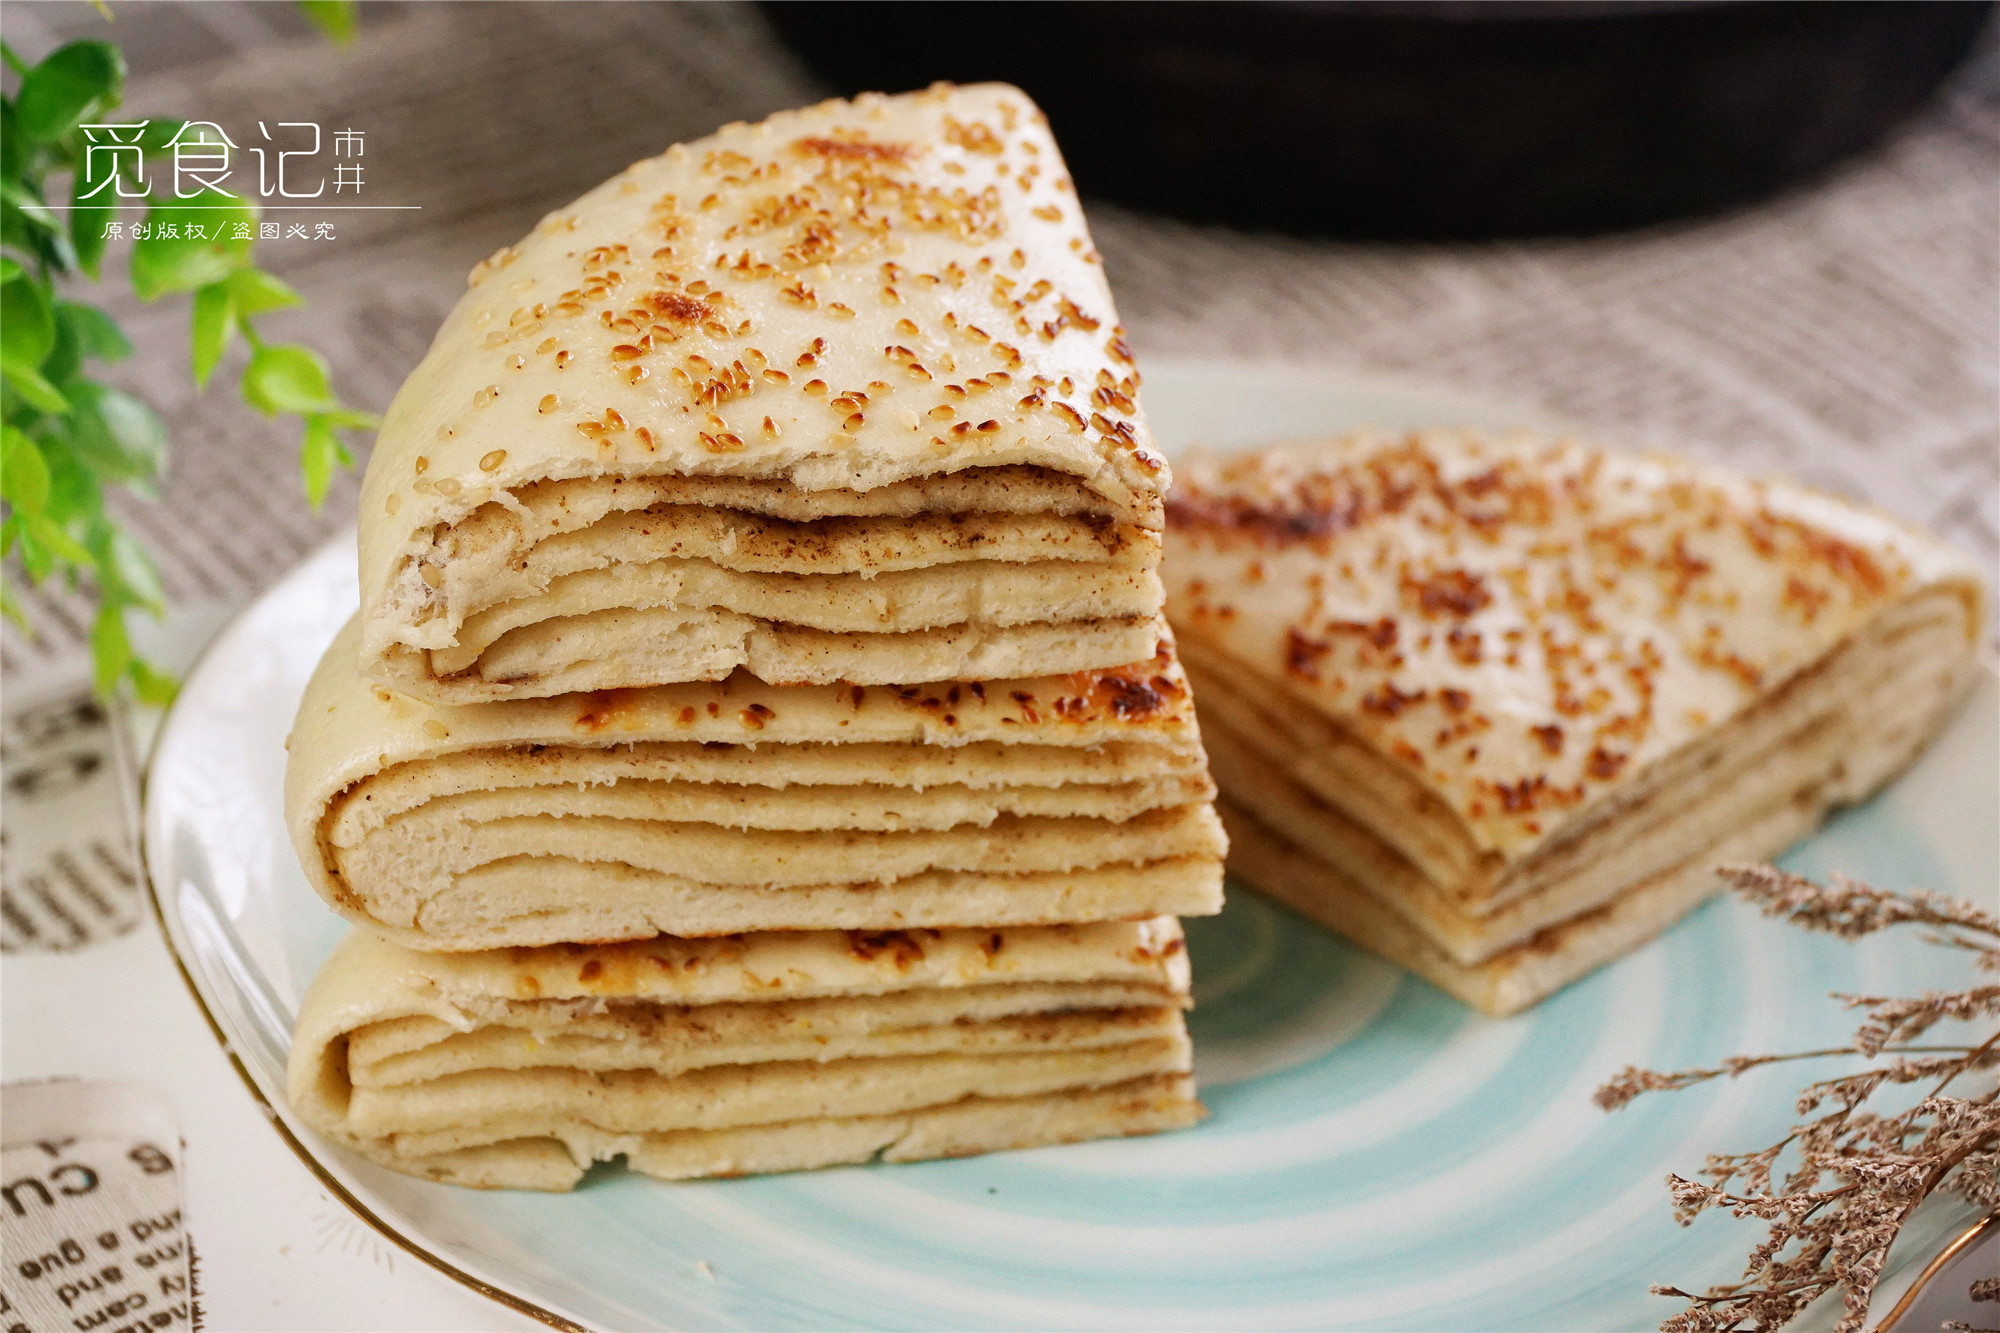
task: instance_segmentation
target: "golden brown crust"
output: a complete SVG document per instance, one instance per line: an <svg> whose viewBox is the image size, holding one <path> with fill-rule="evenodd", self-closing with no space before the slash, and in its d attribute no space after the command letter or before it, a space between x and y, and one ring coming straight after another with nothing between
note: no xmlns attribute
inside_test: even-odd
<svg viewBox="0 0 2000 1333"><path fill-rule="evenodd" d="M397 643L431 648L405 577L438 530L539 483L572 478L698 476L755 480L816 492L863 491L970 469L1034 468L1090 490L1121 520L1153 527L1169 475L1137 403L1139 381L1072 186L1041 113L1015 88L939 86L923 93L832 102L721 131L630 167L473 270L470 288L389 410L364 484L361 565L367 653L376 658Z"/></svg>
<svg viewBox="0 0 2000 1333"><path fill-rule="evenodd" d="M1187 641L1212 643L1301 705L1317 710L1399 767L1456 813L1476 845L1518 859L1595 802L1814 662L1884 608L1920 587L1945 582L1963 590L1968 643L1977 639L1982 593L1970 568L1942 547L1886 518L1789 485L1749 481L1685 462L1626 456L1565 441L1434 432L1408 436L1358 436L1309 449L1184 461L1169 505L1168 610Z"/></svg>

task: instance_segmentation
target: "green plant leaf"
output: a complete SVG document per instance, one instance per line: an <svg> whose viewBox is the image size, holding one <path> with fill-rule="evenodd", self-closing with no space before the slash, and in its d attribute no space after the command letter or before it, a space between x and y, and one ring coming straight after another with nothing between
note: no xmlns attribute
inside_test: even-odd
<svg viewBox="0 0 2000 1333"><path fill-rule="evenodd" d="M89 381L78 381L70 386L70 399L74 412L65 437L78 458L105 480L147 484L159 475L165 448L165 429L150 409L130 394Z"/></svg>
<svg viewBox="0 0 2000 1333"><path fill-rule="evenodd" d="M68 272L75 268L75 255L66 231L41 196L37 185L12 175L0 176L0 240L31 257L40 268ZM10 117L0 117L0 130L13 123ZM0 100L0 112L9 105ZM37 181L42 172L37 168Z"/></svg>
<svg viewBox="0 0 2000 1333"><path fill-rule="evenodd" d="M80 170L75 173L69 222L71 242L77 258L77 267L94 280L99 277L102 257L107 245L106 226L119 215L110 205L84 201L82 195L85 184L84 173ZM114 193L117 187L115 183L107 193Z"/></svg>
<svg viewBox="0 0 2000 1333"><path fill-rule="evenodd" d="M128 666L128 674L134 685L136 695L140 703L163 710L172 703L178 691L178 683L170 676L158 670L141 658L134 656Z"/></svg>
<svg viewBox="0 0 2000 1333"><path fill-rule="evenodd" d="M52 348L39 367L39 374L62 392L66 384L76 378L81 368L81 352L73 333L65 321L58 318L54 322L56 336Z"/></svg>
<svg viewBox="0 0 2000 1333"><path fill-rule="evenodd" d="M235 335L237 324L232 282L225 280L204 285L195 292L191 307L191 355L193 375L197 389L204 387ZM239 270L237 276L250 270Z"/></svg>
<svg viewBox="0 0 2000 1333"><path fill-rule="evenodd" d="M0 427L0 496L19 514L41 514L47 503L50 487L50 476L47 463L35 442L17 427Z"/></svg>
<svg viewBox="0 0 2000 1333"><path fill-rule="evenodd" d="M27 271L23 266L11 257L0 256L0 284L9 283L25 276Z"/></svg>
<svg viewBox="0 0 2000 1333"><path fill-rule="evenodd" d="M323 414L307 416L301 450L301 468L309 504L316 512L324 501L335 466L346 462L344 449L338 439L333 426Z"/></svg>
<svg viewBox="0 0 2000 1333"><path fill-rule="evenodd" d="M10 517L1 527L12 540L8 542L0 542L0 549L11 548L28 576L31 585L37 585L55 569L55 556L41 543L27 526L27 515Z"/></svg>
<svg viewBox="0 0 2000 1333"><path fill-rule="evenodd" d="M60 220L37 193L22 181L9 177L0 179L0 202L4 202L10 212L47 234L61 231Z"/></svg>
<svg viewBox="0 0 2000 1333"><path fill-rule="evenodd" d="M0 287L0 354L9 362L38 368L55 343L54 312L42 284L30 278L6 283Z"/></svg>
<svg viewBox="0 0 2000 1333"><path fill-rule="evenodd" d="M231 274L228 283L236 311L243 316L252 316L272 310L300 306L304 301L294 289L269 273L252 267L244 267Z"/></svg>
<svg viewBox="0 0 2000 1333"><path fill-rule="evenodd" d="M90 551L60 525L44 514L28 514L21 517L23 535L32 537L40 546L59 559L88 567L94 563Z"/></svg>
<svg viewBox="0 0 2000 1333"><path fill-rule="evenodd" d="M150 234L133 245L129 271L135 293L145 301L170 293L189 291L223 279L247 263L254 241L232 238L236 222L253 222L257 213L245 200L222 191L206 190L186 200L152 197L146 217ZM202 227L202 237L187 235L189 225Z"/></svg>
<svg viewBox="0 0 2000 1333"><path fill-rule="evenodd" d="M69 329L82 356L110 363L121 361L132 353L132 346L115 322L102 310L87 304L58 300L55 307L57 320Z"/></svg>
<svg viewBox="0 0 2000 1333"><path fill-rule="evenodd" d="M102 513L102 482L90 465L79 457L69 438L70 422L63 420L47 422L35 438L48 464L51 480L47 510L51 517L60 522L93 520Z"/></svg>
<svg viewBox="0 0 2000 1333"><path fill-rule="evenodd" d="M108 520L99 518L90 545L98 569L100 586L115 602L140 605L156 616L165 613L165 594L157 569L147 552L138 543Z"/></svg>
<svg viewBox="0 0 2000 1333"><path fill-rule="evenodd" d="M124 622L122 609L106 604L100 607L90 635L96 691L101 695L110 696L125 676L133 659L133 655Z"/></svg>
<svg viewBox="0 0 2000 1333"><path fill-rule="evenodd" d="M115 106L121 95L126 66L119 49L105 42L76 41L57 49L24 75L14 104L18 125L22 131L43 142L53 143L75 127L94 106Z"/></svg>
<svg viewBox="0 0 2000 1333"><path fill-rule="evenodd" d="M0 378L26 402L38 411L58 415L66 415L71 411L69 401L33 367L5 358L0 358Z"/></svg>
<svg viewBox="0 0 2000 1333"><path fill-rule="evenodd" d="M380 429L380 418L373 414L343 407L335 407L323 413L329 423L340 429L375 431Z"/></svg>
<svg viewBox="0 0 2000 1333"><path fill-rule="evenodd" d="M323 358L309 348L290 344L273 344L257 348L243 374L242 392L246 402L266 414L320 412L335 406L331 395L327 365Z"/></svg>
<svg viewBox="0 0 2000 1333"><path fill-rule="evenodd" d="M344 46L351 42L358 28L358 15L352 0L298 0L298 9L326 37L337 45Z"/></svg>

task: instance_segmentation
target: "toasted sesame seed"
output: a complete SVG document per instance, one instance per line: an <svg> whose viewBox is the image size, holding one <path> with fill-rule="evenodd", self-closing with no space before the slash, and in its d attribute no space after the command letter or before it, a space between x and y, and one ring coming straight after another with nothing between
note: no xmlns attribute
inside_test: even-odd
<svg viewBox="0 0 2000 1333"><path fill-rule="evenodd" d="M558 370L565 368L571 358L571 352L564 350L557 353L555 357L555 365Z"/></svg>
<svg viewBox="0 0 2000 1333"><path fill-rule="evenodd" d="M426 563L419 566L419 571L423 582L428 586L434 589L441 587L443 580L442 571L435 565Z"/></svg>
<svg viewBox="0 0 2000 1333"><path fill-rule="evenodd" d="M460 493L461 487L457 480L450 478L441 478L434 483L436 492L448 498L456 497Z"/></svg>
<svg viewBox="0 0 2000 1333"><path fill-rule="evenodd" d="M895 328L900 333L913 336L920 332L919 326L912 320L905 318L897 322Z"/></svg>
<svg viewBox="0 0 2000 1333"><path fill-rule="evenodd" d="M950 420L956 416L956 409L949 405L942 404L929 410L927 414L932 420Z"/></svg>
<svg viewBox="0 0 2000 1333"><path fill-rule="evenodd" d="M818 379L813 379L803 386L806 393L816 395L821 395L828 392L828 387L825 381Z"/></svg>
<svg viewBox="0 0 2000 1333"><path fill-rule="evenodd" d="M489 385L477 391L474 396L474 407L483 407L489 404L501 394L498 386Z"/></svg>
<svg viewBox="0 0 2000 1333"><path fill-rule="evenodd" d="M401 496L399 492L392 492L385 501L385 512L392 516L399 510L401 503Z"/></svg>
<svg viewBox="0 0 2000 1333"><path fill-rule="evenodd" d="M479 465L480 469L485 472L492 472L496 470L504 463L507 453L505 449L496 449L489 452L481 458Z"/></svg>
<svg viewBox="0 0 2000 1333"><path fill-rule="evenodd" d="M446 739L449 735L449 731L445 724L433 717L424 721L423 728L427 735L435 739Z"/></svg>
<svg viewBox="0 0 2000 1333"><path fill-rule="evenodd" d="M415 474L421 476L427 471L429 464L429 460L427 456L418 456L414 464L414 470Z"/></svg>
<svg viewBox="0 0 2000 1333"><path fill-rule="evenodd" d="M560 401L557 395L551 393L543 396L538 405L538 413L547 414L557 409L560 405Z"/></svg>
<svg viewBox="0 0 2000 1333"><path fill-rule="evenodd" d="M766 436L775 439L781 435L781 429L771 416L767 416L763 419L762 428Z"/></svg>
<svg viewBox="0 0 2000 1333"><path fill-rule="evenodd" d="M611 429L618 430L624 430L627 424L625 419L616 409L606 409L604 420Z"/></svg>
<svg viewBox="0 0 2000 1333"><path fill-rule="evenodd" d="M979 424L976 428L979 433L995 433L1001 429L1000 424L997 420L990 419Z"/></svg>

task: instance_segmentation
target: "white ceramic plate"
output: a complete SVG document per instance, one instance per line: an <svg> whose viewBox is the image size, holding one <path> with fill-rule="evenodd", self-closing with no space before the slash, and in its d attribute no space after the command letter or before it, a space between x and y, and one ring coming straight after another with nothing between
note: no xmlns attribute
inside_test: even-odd
<svg viewBox="0 0 2000 1333"><path fill-rule="evenodd" d="M1740 1052L1813 1048L1852 1029L1829 990L1913 991L1960 981L1959 957L1903 937L1844 944L1769 923L1729 901L1712 902L1655 943L1513 1020L1491 1021L1236 887L1225 914L1189 924L1198 1006L1191 1020L1209 1121L1187 1133L964 1160L672 1185L601 1168L570 1196L463 1191L394 1175L323 1143L294 1121L282 1095L292 1016L308 979L344 929L303 881L282 828L282 742L311 667L357 602L351 536L324 548L224 630L191 674L157 741L146 790L145 855L169 941L247 1081L323 1182L394 1239L458 1279L548 1322L609 1327L1334 1327L1380 1329L1648 1329L1676 1307L1646 1293L1653 1281L1697 1288L1736 1277L1752 1224L1673 1225L1662 1176L1699 1167L1706 1152L1762 1147L1790 1122L1790 1070L1642 1101L1613 1117L1592 1108L1591 1090L1626 1063L1673 1069ZM1991 677L1944 737L1885 794L1839 817L1786 860L1793 868L1990 898L1999 871L1996 691ZM1530 413L1437 391L1282 367L1166 366L1148 373L1148 406L1163 442L1237 446L1370 424L1520 424Z"/></svg>

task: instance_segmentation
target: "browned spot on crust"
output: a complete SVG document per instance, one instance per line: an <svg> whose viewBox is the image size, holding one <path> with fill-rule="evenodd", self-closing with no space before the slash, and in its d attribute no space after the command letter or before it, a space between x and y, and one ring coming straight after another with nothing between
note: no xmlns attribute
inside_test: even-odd
<svg viewBox="0 0 2000 1333"><path fill-rule="evenodd" d="M1550 756L1560 755L1564 745L1564 732L1561 726L1551 724L1531 728L1531 732Z"/></svg>
<svg viewBox="0 0 2000 1333"><path fill-rule="evenodd" d="M868 962L885 953L889 954L899 971L905 971L925 957L924 947L917 934L910 931L896 930L871 932L851 930L847 932L850 953L861 961Z"/></svg>
<svg viewBox="0 0 2000 1333"><path fill-rule="evenodd" d="M1170 675L1173 659L1170 645L1163 641L1158 647L1153 661L1089 672L1073 673L1067 677L1070 693L1051 702L1050 707L1059 715L1074 721L1098 720L1107 714L1121 721L1139 722L1164 713L1185 695L1185 687Z"/></svg>
<svg viewBox="0 0 2000 1333"><path fill-rule="evenodd" d="M707 301L680 293L663 291L654 293L645 298L646 305L662 317L683 323L695 323L708 319L713 312L713 308Z"/></svg>
<svg viewBox="0 0 2000 1333"><path fill-rule="evenodd" d="M1285 665L1288 673L1313 681L1319 681L1321 662L1331 650L1331 643L1309 638L1294 628L1288 628L1287 635Z"/></svg>
<svg viewBox="0 0 2000 1333"><path fill-rule="evenodd" d="M1607 782L1616 777L1627 761L1628 755L1607 750L1602 745L1593 747L1586 761L1586 771L1590 777Z"/></svg>
<svg viewBox="0 0 2000 1333"><path fill-rule="evenodd" d="M1428 690L1421 690L1407 694L1398 690L1392 682L1385 682L1361 698L1360 705L1364 711L1381 716L1393 718L1399 715L1407 708L1428 698Z"/></svg>
<svg viewBox="0 0 2000 1333"><path fill-rule="evenodd" d="M1463 620L1491 603L1491 598L1479 576L1461 569L1451 569L1438 572L1422 579L1405 577L1402 582L1405 598L1424 615L1431 618L1447 616Z"/></svg>
<svg viewBox="0 0 2000 1333"><path fill-rule="evenodd" d="M596 732L613 728L637 712L642 691L633 689L616 689L591 692L582 696L581 709L573 725L576 730Z"/></svg>

